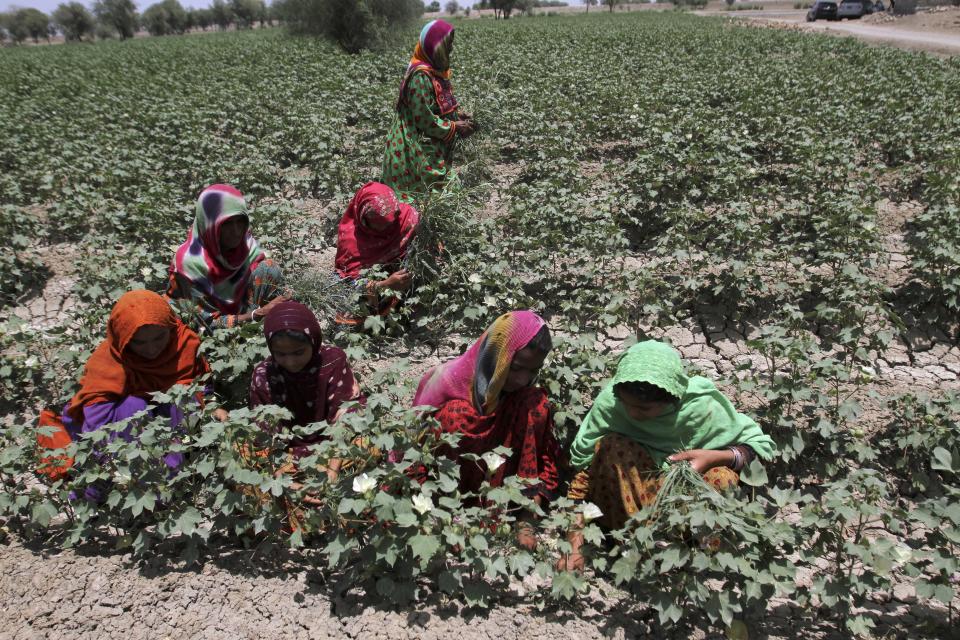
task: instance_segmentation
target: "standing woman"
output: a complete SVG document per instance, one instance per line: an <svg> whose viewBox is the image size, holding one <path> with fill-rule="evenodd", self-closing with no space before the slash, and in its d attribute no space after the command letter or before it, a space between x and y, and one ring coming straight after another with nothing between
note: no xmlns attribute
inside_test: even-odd
<svg viewBox="0 0 960 640"><path fill-rule="evenodd" d="M500 316L463 355L433 368L423 376L414 399L415 406L429 405L438 409L434 415L445 432L461 434L461 438L453 455L460 463L460 487L462 491L477 491L488 474L486 462L462 460L459 455L465 453L481 455L501 446L512 448L511 456L489 474L491 486L500 486L505 477L513 475L536 482L529 489L531 497L539 504L552 499L559 484L558 468L560 449L553 432L553 422L546 391L533 383L552 345L549 329L543 319L532 311L513 311ZM528 518L518 529L518 542L531 549L537 544Z"/></svg>
<svg viewBox="0 0 960 640"><path fill-rule="evenodd" d="M200 323L210 330L262 318L273 305L288 299L280 294L281 274L279 267L267 257L249 230L249 213L242 193L230 185L216 184L205 189L198 198L194 224L186 240L178 249L171 267L167 294L170 299L187 301L191 314L199 317Z"/></svg>
<svg viewBox="0 0 960 640"><path fill-rule="evenodd" d="M454 27L444 20L433 20L424 27L402 81L396 106L396 115L387 139L382 171L382 181L396 191L404 202L412 202L414 194L424 194L435 188L440 189L452 173L453 149L456 137L469 137L476 130L471 116L460 114L458 101L453 94L449 59L453 49Z"/></svg>
<svg viewBox="0 0 960 640"><path fill-rule="evenodd" d="M349 282L358 289L362 296L362 303L370 312L386 315L400 302L396 296L381 296L380 292L387 289L403 293L410 288L411 276L403 264L416 233L420 215L413 206L398 201L392 189L382 183L370 182L362 187L355 195L343 216L338 227L337 253L335 259L335 272L338 279ZM383 265L389 274L384 280L361 278L361 271L377 265ZM363 317L350 315L344 312L337 315L337 322L343 324L358 324L363 322Z"/></svg>

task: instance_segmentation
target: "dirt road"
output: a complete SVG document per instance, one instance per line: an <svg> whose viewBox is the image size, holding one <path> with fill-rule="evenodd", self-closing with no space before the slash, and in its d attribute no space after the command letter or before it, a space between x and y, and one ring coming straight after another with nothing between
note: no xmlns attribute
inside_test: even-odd
<svg viewBox="0 0 960 640"><path fill-rule="evenodd" d="M802 10L781 10L768 11L750 11L736 12L735 17L759 22L787 24L805 30L843 36L850 35L870 42L886 44L906 49L925 51L947 55L960 55L960 31L954 22L954 16L960 17L960 12L950 12L934 22L934 26L928 26L929 20L923 20L926 16L919 14L880 24L862 21L850 21L830 22L826 21L806 22L806 12ZM730 15L730 12L718 11L697 12L703 15Z"/></svg>

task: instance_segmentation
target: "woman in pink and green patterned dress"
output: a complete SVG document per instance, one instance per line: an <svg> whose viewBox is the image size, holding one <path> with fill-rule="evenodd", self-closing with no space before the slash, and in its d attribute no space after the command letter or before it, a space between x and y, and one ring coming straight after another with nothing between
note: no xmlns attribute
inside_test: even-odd
<svg viewBox="0 0 960 640"><path fill-rule="evenodd" d="M475 131L475 125L471 117L460 113L458 101L453 94L450 78L449 57L453 49L454 27L443 20L435 20L428 23L423 29L401 84L394 122L388 136L382 168L382 182L394 189L403 202L412 202L415 196L441 189L453 172L452 165L453 147L457 137L468 137Z"/></svg>

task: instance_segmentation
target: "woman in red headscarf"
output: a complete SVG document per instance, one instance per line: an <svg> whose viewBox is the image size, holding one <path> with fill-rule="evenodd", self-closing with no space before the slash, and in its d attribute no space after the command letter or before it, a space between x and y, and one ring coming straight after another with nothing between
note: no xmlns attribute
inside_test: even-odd
<svg viewBox="0 0 960 640"><path fill-rule="evenodd" d="M456 137L467 137L473 134L476 126L471 116L461 113L451 85L450 56L453 50L454 26L443 20L434 20L425 25L403 78L396 106L396 117L387 138L382 169L382 181L398 192L403 202L412 202L414 195L427 193L433 188L441 188L452 173L453 147Z"/></svg>
<svg viewBox="0 0 960 640"><path fill-rule="evenodd" d="M347 281L362 292L364 302L369 309L383 315L393 309L399 301L395 296L381 296L380 292L386 290L405 292L411 285L411 276L403 264L416 233L420 214L410 205L398 201L392 189L382 183L370 182L362 187L355 195L339 223L335 266L336 276L343 281ZM383 266L389 275L383 280L363 278L362 271L375 266ZM363 321L363 314L353 315L345 312L337 314L337 322L344 324L357 324Z"/></svg>
<svg viewBox="0 0 960 640"><path fill-rule="evenodd" d="M45 435L40 437L41 447L59 448L86 433L98 430L110 424L124 421L148 409L151 393L167 391L176 384L189 384L209 371L209 366L199 354L200 338L179 320L166 300L158 294L143 289L125 293L113 307L108 321L106 338L87 360L80 382L80 389L65 407L60 422L45 412L40 425L57 429L61 446L51 447ZM148 410L148 417L166 415L174 428L184 417L176 405L162 405ZM168 467L176 469L182 462L182 453L168 453L163 460ZM40 471L52 478L62 477L66 471L61 464L56 469L43 467ZM131 441L134 437L135 424L130 423L115 435ZM86 487L86 496L93 500L100 500L100 488Z"/></svg>

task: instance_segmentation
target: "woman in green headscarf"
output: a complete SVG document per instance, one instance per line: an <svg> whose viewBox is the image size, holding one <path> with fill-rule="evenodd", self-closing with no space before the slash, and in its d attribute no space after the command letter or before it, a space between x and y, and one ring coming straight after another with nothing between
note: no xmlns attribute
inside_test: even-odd
<svg viewBox="0 0 960 640"><path fill-rule="evenodd" d="M660 473L670 462L687 461L711 484L719 489L735 486L739 479L738 472L756 456L766 460L775 453L774 443L751 418L738 412L711 380L701 376L686 377L679 353L669 344L645 340L623 353L612 381L601 391L583 422L571 447L570 458L573 467L580 470L569 487L568 498L593 502L603 514L597 521L608 530L622 527L633 513L654 502L662 477ZM568 568L578 568L583 565L578 551L582 538L571 535L574 552L567 560Z"/></svg>

